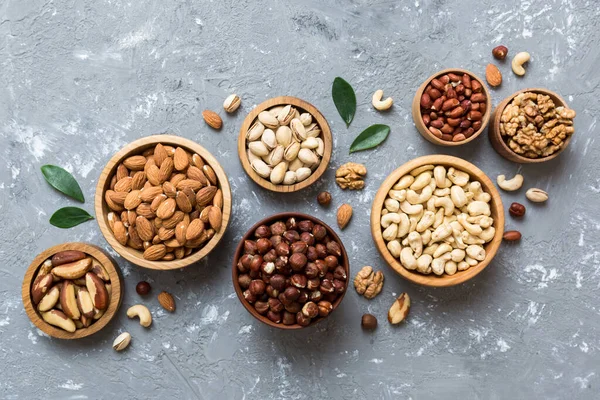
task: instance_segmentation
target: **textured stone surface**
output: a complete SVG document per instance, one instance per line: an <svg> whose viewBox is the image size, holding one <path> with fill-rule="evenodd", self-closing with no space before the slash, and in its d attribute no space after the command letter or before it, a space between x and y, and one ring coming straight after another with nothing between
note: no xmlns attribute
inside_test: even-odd
<svg viewBox="0 0 600 400"><path fill-rule="evenodd" d="M596 398L600 384L599 357L600 215L598 208L600 152L596 143L599 89L598 8L594 1L416 1L408 2L352 1L117 1L5 1L0 3L0 256L0 398L262 398ZM120 315L98 335L72 343L46 338L29 321L20 302L21 279L31 259L48 246L68 241L88 241L109 248L93 221L65 231L50 226L47 219L57 208L73 203L47 186L38 169L44 163L58 164L72 171L84 190L90 213L97 176L110 156L129 141L158 132L171 132L201 143L218 158L228 173L234 194L233 219L221 246L205 261L175 273L146 271L119 259L127 286ZM457 155L473 162L490 175L524 173L527 187L539 187L550 192L550 202L536 207L525 200L524 191L502 195L506 205L517 199L529 207L524 221L507 220L507 227L523 231L522 243L503 246L494 262L478 278L458 287L437 290L410 285L382 263L369 234L369 208L379 184L394 168L417 156L438 153ZM339 310L317 327L299 332L278 332L260 325L239 305L230 280L231 253L243 232L259 218L281 210L306 211L334 224L334 208L344 200L355 207L355 217L341 236L352 257L352 273L367 264L383 269L387 277L381 296L369 302L350 292ZM427 76L444 67L465 67L482 76L495 45L506 44L512 54L526 49L533 57L522 80L511 74L509 60L499 64L505 78L501 89L492 91L494 103L523 87L546 87L560 93L577 110L576 133L568 150L560 158L543 165L518 167L495 154L486 137L452 151L425 142L414 128L409 109L414 91ZM336 140L332 162L323 180L300 194L283 196L264 191L248 180L236 156L237 131L246 113L259 102L276 95L294 95L314 103L329 120ZM153 296L147 301L156 321L148 331L124 315L127 307L140 301L133 287L142 278L152 282L155 294L164 289L176 295L177 313L165 314ZM331 81L339 74L354 85L359 104L355 120L347 130L329 98ZM365 163L369 170L366 189L360 192L341 192L332 181L336 167L350 160ZM393 129L388 141L377 149L349 156L347 151L355 135L372 123L388 123ZM203 124L200 113L205 107L221 111L222 100L233 91L244 99L239 113L224 118L224 130L215 133ZM407 324L392 328L384 319L393 297L405 290L414 302ZM374 111L370 104L371 93L380 87L395 99L394 109L385 115ZM118 354L110 348L113 338L126 329L134 336L129 350ZM366 311L379 316L380 326L374 334L361 331L360 316ZM332 191L334 202L330 210L318 207L314 198L322 188Z"/></svg>

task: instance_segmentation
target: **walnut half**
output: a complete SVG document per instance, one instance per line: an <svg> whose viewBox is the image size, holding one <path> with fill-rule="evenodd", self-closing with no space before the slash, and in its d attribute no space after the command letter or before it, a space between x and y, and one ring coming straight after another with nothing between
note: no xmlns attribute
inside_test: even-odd
<svg viewBox="0 0 600 400"><path fill-rule="evenodd" d="M356 290L358 294L363 295L366 299L371 299L377 296L381 292L383 284L384 278L383 273L379 271L374 272L371 266L365 266L359 271L355 277L354 281L354 285Z"/></svg>
<svg viewBox="0 0 600 400"><path fill-rule="evenodd" d="M336 182L341 189L359 190L364 188L364 177L367 173L366 167L362 164L351 162L344 164L336 170Z"/></svg>

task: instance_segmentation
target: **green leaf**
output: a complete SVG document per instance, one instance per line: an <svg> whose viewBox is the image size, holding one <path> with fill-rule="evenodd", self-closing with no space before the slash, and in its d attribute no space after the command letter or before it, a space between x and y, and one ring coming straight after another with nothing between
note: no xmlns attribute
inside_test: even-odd
<svg viewBox="0 0 600 400"><path fill-rule="evenodd" d="M78 225L89 220L93 219L95 218L86 211L77 207L65 207L58 210L52 215L50 219L50 223L55 226L61 228L70 228Z"/></svg>
<svg viewBox="0 0 600 400"><path fill-rule="evenodd" d="M380 124L376 124L369 127L362 132L353 142L350 148L350 153L370 149L375 147L382 143L387 137L390 131L390 127L386 125Z"/></svg>
<svg viewBox="0 0 600 400"><path fill-rule="evenodd" d="M336 77L333 82L332 89L332 97L335 105L340 115L348 127L352 121L356 110L356 97L353 89L351 85L343 79L339 77Z"/></svg>
<svg viewBox="0 0 600 400"><path fill-rule="evenodd" d="M85 201L83 194L79 185L73 176L68 172L62 168L54 165L45 165L41 167L41 171L48 183L56 189L68 196L83 203Z"/></svg>

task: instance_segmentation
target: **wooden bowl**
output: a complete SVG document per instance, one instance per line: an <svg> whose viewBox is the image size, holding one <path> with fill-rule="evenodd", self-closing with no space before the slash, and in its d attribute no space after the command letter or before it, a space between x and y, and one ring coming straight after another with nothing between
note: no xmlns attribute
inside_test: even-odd
<svg viewBox="0 0 600 400"><path fill-rule="evenodd" d="M246 117L240 129L238 140L238 154L243 167L252 180L262 187L271 191L284 193L293 192L306 188L318 180L326 170L330 160L332 151L332 137L330 128L327 121L317 108L305 101L295 97L287 96L280 96L265 101L253 109ZM247 156L246 135L249 129L257 119L259 113L268 109L278 106L289 104L293 106L301 112L307 112L311 114L315 122L317 122L321 129L321 137L325 144L324 154L319 165L315 171L305 180L292 185L276 185L258 175L252 168Z"/></svg>
<svg viewBox="0 0 600 400"><path fill-rule="evenodd" d="M463 69L452 68L440 71L430 76L419 88L415 94L412 105L412 114L415 125L420 134L428 141L435 144L448 147L459 146L470 142L476 139L485 129L489 122L492 106L490 93L484 81L478 76L467 70ZM477 80L482 85L483 91L487 98L486 105L486 111L482 119L482 123L481 128L470 137L462 141L456 142L446 141L438 138L431 133L425 125L422 119L420 104L420 100L423 93L428 84L434 79L449 73L469 74L472 79Z"/></svg>
<svg viewBox="0 0 600 400"><path fill-rule="evenodd" d="M129 261L141 267L160 270L171 270L186 267L197 262L210 253L217 245L225 233L231 215L231 192L227 177L220 164L208 151L198 144L187 139L171 135L155 135L139 139L127 145L111 158L100 175L96 189L95 198L95 208L96 218L101 231L105 238L116 252ZM107 216L110 211L104 199L105 192L110 186L110 180L115 173L118 165L126 158L130 156L140 154L145 150L154 146L159 143L183 148L193 153L199 154L214 171L219 181L219 187L223 192L222 227L203 247L186 257L169 261L150 261L143 258L141 251L122 245L117 241L108 225Z"/></svg>
<svg viewBox="0 0 600 400"><path fill-rule="evenodd" d="M519 90L503 100L494 110L492 114L490 127L488 134L491 143L496 152L508 160L518 163L539 163L548 161L554 159L566 149L573 135L569 135L564 142L562 148L558 151L546 157L540 158L530 158L522 156L514 152L507 144L502 137L500 131L500 125L502 113L508 104L518 95L525 92L530 92L539 93L550 97L557 107L562 106L569 108L564 99L554 92L540 88L531 88Z"/></svg>
<svg viewBox="0 0 600 400"><path fill-rule="evenodd" d="M258 320L272 327L287 330L293 330L311 327L327 317L320 317L314 318L308 326L302 326L298 324L288 325L281 323L274 323L265 316L259 314L253 306L244 298L242 289L239 284L238 280L239 272L237 266L238 261L243 254L245 240L248 240L254 233L257 228L262 225L269 225L277 221L285 221L289 218L293 217L299 220L308 220L320 224L325 227L329 236L339 243L342 250L342 260L341 264L344 268L347 276L346 285L346 290L337 298L333 304L333 309L330 314L337 309L347 291L350 278L349 263L349 259L342 241L332 228L320 220L312 216L300 213L292 212L285 212L272 215L259 221L251 227L241 239L236 249L232 265L232 273L233 285L239 300L248 312Z"/></svg>
<svg viewBox="0 0 600 400"><path fill-rule="evenodd" d="M471 163L456 157L444 155L430 155L411 160L395 170L387 177L380 187L374 199L371 214L371 231L376 245L380 253L389 265L404 278L412 282L426 286L439 287L453 286L469 280L481 272L493 259L502 241L505 220L502 202L499 193L490 179L479 169ZM416 168L428 164L441 165L455 168L468 173L472 179L480 182L483 190L491 195L490 208L496 231L493 239L484 246L486 253L486 258L478 264L464 271L460 271L453 275L444 274L440 276L433 274L425 275L405 269L397 259L391 255L382 236L382 229L380 225L381 213L384 203L389 191L397 182L400 178Z"/></svg>
<svg viewBox="0 0 600 400"><path fill-rule="evenodd" d="M77 339L89 336L99 331L107 325L114 317L121 304L123 292L123 287L121 283L121 274L115 262L104 251L95 245L85 243L74 242L57 245L45 250L34 259L26 271L22 286L22 298L25 310L31 321L41 330L45 333L53 337L61 339ZM101 263L108 273L112 287L110 302L106 311L101 317L87 328L78 329L72 333L53 326L43 320L33 304L31 297L31 289L35 278L39 269L44 262L55 254L65 250L79 250L93 257Z"/></svg>

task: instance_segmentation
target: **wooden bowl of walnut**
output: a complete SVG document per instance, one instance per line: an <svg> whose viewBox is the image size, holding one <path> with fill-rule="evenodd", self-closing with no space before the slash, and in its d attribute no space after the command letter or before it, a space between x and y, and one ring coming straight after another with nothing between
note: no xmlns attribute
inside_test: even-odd
<svg viewBox="0 0 600 400"><path fill-rule="evenodd" d="M495 150L502 156L511 161L519 163L538 163L552 160L565 150L571 139L574 131L573 120L575 113L559 95L549 90L537 88L521 90L504 99L495 109L492 115L489 133L489 138ZM533 140L534 135L538 135L543 134L542 140Z"/></svg>
<svg viewBox="0 0 600 400"><path fill-rule="evenodd" d="M22 297L25 310L31 321L46 334L59 339L76 339L86 337L99 331L106 326L115 315L121 303L123 291L119 269L111 258L100 248L90 244L73 242L55 246L44 251L35 258L27 269L22 286Z"/></svg>
<svg viewBox="0 0 600 400"><path fill-rule="evenodd" d="M327 168L332 154L332 136L328 123L318 109L306 101L290 96L280 96L261 103L250 112L242 124L238 139L238 151L240 160L244 169L254 182L266 189L276 192L294 192L309 186L320 178Z"/></svg>
<svg viewBox="0 0 600 400"><path fill-rule="evenodd" d="M252 316L271 327L287 330L294 330L312 326L326 318L340 305L348 288L349 272L349 258L339 237L332 228L318 219L308 215L294 212L286 212L273 215L258 222L250 228L241 240L236 250L232 266L232 276L234 288L241 303ZM289 294L288 289L296 292ZM327 240L332 243L324 244ZM288 294L294 298L287 298ZM275 242L284 248L278 247Z"/></svg>
<svg viewBox="0 0 600 400"><path fill-rule="evenodd" d="M104 237L119 254L131 262L145 268L164 270L182 268L199 261L217 246L227 227L231 211L231 190L225 173L215 158L201 146L184 138L168 135L156 135L137 140L129 144L113 156L101 173L96 190L95 201L96 218Z"/></svg>
<svg viewBox="0 0 600 400"><path fill-rule="evenodd" d="M429 155L412 160L393 171L383 182L374 199L371 214L371 231L378 250L390 266L403 277L415 283L427 286L443 287L460 284L479 274L493 259L501 243L504 229L504 213L500 195L491 181L483 172L472 164L459 158L443 155Z"/></svg>

